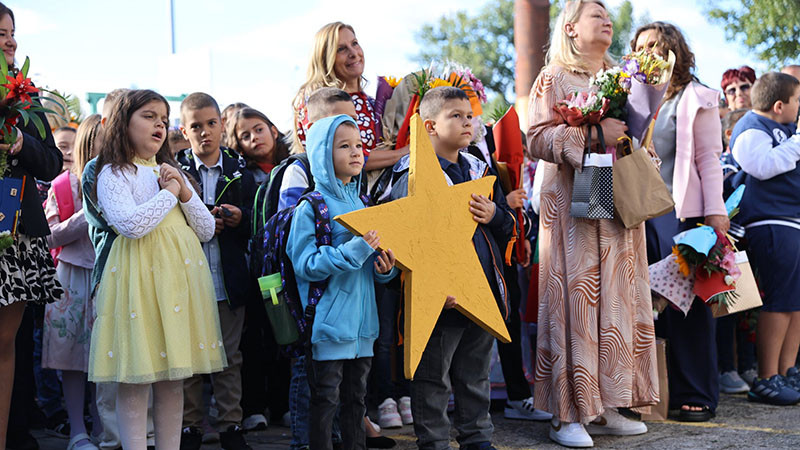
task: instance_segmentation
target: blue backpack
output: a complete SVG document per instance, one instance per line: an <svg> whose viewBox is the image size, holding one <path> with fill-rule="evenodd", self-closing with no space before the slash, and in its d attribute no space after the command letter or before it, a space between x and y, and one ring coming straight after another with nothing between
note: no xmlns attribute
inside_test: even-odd
<svg viewBox="0 0 800 450"><path fill-rule="evenodd" d="M263 240L262 249L263 259L262 270L258 279L270 323L276 340L285 355L292 357L310 354L310 340L316 305L324 294L328 284L328 279L310 283L307 307L303 308L292 263L286 252L293 215L297 206L291 206L278 212L266 222L263 228ZM297 205L306 200L312 205L314 214L316 246L331 245L331 226L328 208L319 192L313 191L305 194L299 199ZM368 196L363 195L359 196L366 207L370 204Z"/></svg>

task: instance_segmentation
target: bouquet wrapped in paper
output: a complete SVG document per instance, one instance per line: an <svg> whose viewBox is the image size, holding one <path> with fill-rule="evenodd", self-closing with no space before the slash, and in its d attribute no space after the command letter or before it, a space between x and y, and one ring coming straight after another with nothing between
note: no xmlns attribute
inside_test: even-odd
<svg viewBox="0 0 800 450"><path fill-rule="evenodd" d="M760 305L760 297L745 253L737 251L730 237L707 225L682 232L672 238L674 243L672 254L649 267L652 290L667 299L678 309L687 314L696 295L714 309L716 316L752 308ZM734 216L738 210L738 206L744 186L740 186L726 203L729 216Z"/></svg>

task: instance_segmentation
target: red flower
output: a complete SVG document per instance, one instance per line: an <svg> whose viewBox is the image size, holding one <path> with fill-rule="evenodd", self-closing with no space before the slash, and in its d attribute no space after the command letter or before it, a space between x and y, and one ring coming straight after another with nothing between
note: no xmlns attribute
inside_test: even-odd
<svg viewBox="0 0 800 450"><path fill-rule="evenodd" d="M11 76L5 76L10 83L1 85L9 90L6 99L18 98L22 102L32 103L32 100L29 94L37 93L38 89L33 86L30 78L23 78L22 72L18 72L16 78Z"/></svg>

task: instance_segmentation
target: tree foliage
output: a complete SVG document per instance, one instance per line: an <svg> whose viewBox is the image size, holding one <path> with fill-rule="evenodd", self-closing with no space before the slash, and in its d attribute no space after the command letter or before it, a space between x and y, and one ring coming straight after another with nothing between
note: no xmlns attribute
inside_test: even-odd
<svg viewBox="0 0 800 450"><path fill-rule="evenodd" d="M710 8L705 11L712 21L723 24L728 39L739 39L762 60L773 66L780 66L796 60L800 54L800 2L796 0L728 0L724 1L714 0Z"/></svg>
<svg viewBox="0 0 800 450"><path fill-rule="evenodd" d="M450 15L445 15L432 24L424 24L417 34L420 50L415 60L426 67L431 61L451 60L468 66L490 92L502 97L503 103L507 103L507 98L513 98L516 53L514 47L514 0L491 0L474 15L462 10ZM635 20L631 2L626 0L617 8L609 11L614 27L614 37L610 51L615 57L628 53L628 45L635 23L649 21L645 16ZM560 1L551 4L551 27L560 10Z"/></svg>

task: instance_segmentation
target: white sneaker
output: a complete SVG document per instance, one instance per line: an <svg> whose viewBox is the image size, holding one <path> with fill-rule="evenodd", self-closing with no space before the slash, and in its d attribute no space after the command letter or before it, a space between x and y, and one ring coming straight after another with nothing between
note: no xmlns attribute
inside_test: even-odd
<svg viewBox="0 0 800 450"><path fill-rule="evenodd" d="M381 428L398 428L402 427L403 423L397 408L397 404L392 398L386 398L379 406L379 424Z"/></svg>
<svg viewBox="0 0 800 450"><path fill-rule="evenodd" d="M550 439L561 445L568 447L575 447L582 448L593 447L593 441L582 424L578 423L570 423L560 422L558 419L552 418L549 434Z"/></svg>
<svg viewBox="0 0 800 450"><path fill-rule="evenodd" d="M247 417L242 421L242 426L245 431L248 431L266 430L268 426L268 422L265 416L261 414L255 414Z"/></svg>
<svg viewBox="0 0 800 450"><path fill-rule="evenodd" d="M749 391L749 386L740 376L736 370L721 373L719 379L720 392L730 394L744 393Z"/></svg>
<svg viewBox="0 0 800 450"><path fill-rule="evenodd" d="M376 434L380 434L381 430L381 427L377 424L373 422L369 416L365 416L367 421L368 421L368 424L372 427Z"/></svg>
<svg viewBox="0 0 800 450"><path fill-rule="evenodd" d="M529 397L529 398L517 401L507 401L504 411L504 417L507 419L513 419L539 421L544 421L552 419L553 415L545 411L539 410L534 408L533 397Z"/></svg>
<svg viewBox="0 0 800 450"><path fill-rule="evenodd" d="M606 435L613 435L626 436L643 434L647 432L647 426L642 422L629 419L618 413L616 409L608 407L602 415L586 426L586 431L591 434Z"/></svg>
<svg viewBox="0 0 800 450"><path fill-rule="evenodd" d="M402 420L403 425L409 425L413 424L413 417L411 409L411 400L409 396L404 396L399 399L398 409Z"/></svg>

